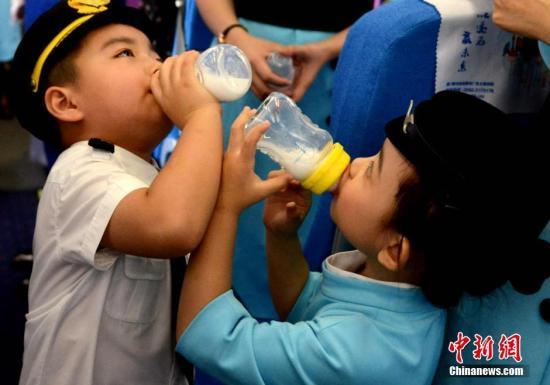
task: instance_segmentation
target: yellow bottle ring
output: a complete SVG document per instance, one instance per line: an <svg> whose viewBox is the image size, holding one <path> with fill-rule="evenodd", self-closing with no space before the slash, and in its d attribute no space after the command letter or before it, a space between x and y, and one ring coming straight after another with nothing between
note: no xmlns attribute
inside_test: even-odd
<svg viewBox="0 0 550 385"><path fill-rule="evenodd" d="M340 177L350 162L351 159L341 144L335 143L329 153L316 169L304 180L301 182L303 187L317 194L321 194L326 191L337 182Z"/></svg>

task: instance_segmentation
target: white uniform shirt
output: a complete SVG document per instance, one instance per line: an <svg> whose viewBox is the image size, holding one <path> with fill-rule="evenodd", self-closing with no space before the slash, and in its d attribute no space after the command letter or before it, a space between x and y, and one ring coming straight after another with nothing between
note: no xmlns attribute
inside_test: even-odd
<svg viewBox="0 0 550 385"><path fill-rule="evenodd" d="M174 363L174 342L170 311L171 307L170 268L168 260L149 259L127 255L107 249L97 250L115 207L127 194L137 189L148 187L157 174L156 167L118 146L113 153L92 148L87 142L78 142L62 153L49 174L39 205L34 240L34 262L29 291L29 311L26 324L24 360L20 384L67 385L175 384L184 382Z"/></svg>

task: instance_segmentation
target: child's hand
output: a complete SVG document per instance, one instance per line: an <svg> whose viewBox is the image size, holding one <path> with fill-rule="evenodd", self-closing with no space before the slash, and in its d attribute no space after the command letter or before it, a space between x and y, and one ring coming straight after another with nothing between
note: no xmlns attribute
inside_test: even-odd
<svg viewBox="0 0 550 385"><path fill-rule="evenodd" d="M247 121L255 112L246 106L232 125L228 148L224 156L221 188L217 207L238 214L247 207L263 199L286 186L292 177L288 174L282 173L264 181L257 176L254 171L256 144L269 127L269 122L264 122L255 126L245 135L244 126Z"/></svg>
<svg viewBox="0 0 550 385"><path fill-rule="evenodd" d="M160 68L152 77L151 87L154 96L166 114L177 127L183 128L193 114L205 108L211 108L220 109L219 102L204 88L195 75L194 64L199 54L197 51L188 51L176 56L169 57L162 64Z"/></svg>
<svg viewBox="0 0 550 385"><path fill-rule="evenodd" d="M285 188L268 197L265 205L263 218L264 224L269 231L283 235L295 235L308 212L311 204L311 193L302 188L298 180L293 179ZM269 175L270 178L278 177L283 171L272 171Z"/></svg>

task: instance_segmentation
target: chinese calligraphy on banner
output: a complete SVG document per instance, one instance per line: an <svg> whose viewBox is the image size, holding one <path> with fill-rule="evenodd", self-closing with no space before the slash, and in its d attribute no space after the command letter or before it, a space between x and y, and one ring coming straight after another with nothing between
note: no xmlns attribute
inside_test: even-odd
<svg viewBox="0 0 550 385"><path fill-rule="evenodd" d="M492 9L492 0L466 0L458 2L439 0L424 0L433 5L441 15L441 24L437 41L435 92L446 90L455 90L471 94L485 100L509 113L518 113L533 112L539 109L550 89L550 75L540 57L536 42L516 36L502 30L492 23L491 15Z"/></svg>

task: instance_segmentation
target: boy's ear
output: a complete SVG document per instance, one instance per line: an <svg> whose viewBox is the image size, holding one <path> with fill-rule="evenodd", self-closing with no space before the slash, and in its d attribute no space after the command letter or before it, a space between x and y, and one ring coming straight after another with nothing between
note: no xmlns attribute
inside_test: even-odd
<svg viewBox="0 0 550 385"><path fill-rule="evenodd" d="M378 262L391 271L396 271L404 268L409 260L411 253L410 243L408 239L402 235L396 233L391 235L388 243L385 248L381 249L378 254Z"/></svg>
<svg viewBox="0 0 550 385"><path fill-rule="evenodd" d="M49 112L58 120L64 122L76 122L82 120L84 116L83 111L79 109L77 103L75 103L74 96L69 88L57 86L51 86L46 91L44 96L45 104Z"/></svg>

